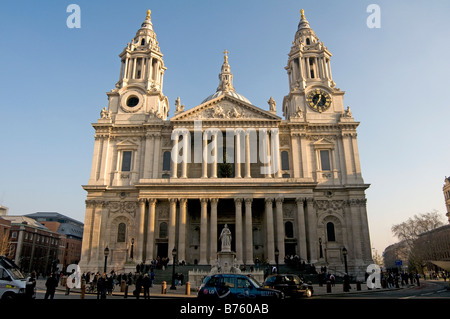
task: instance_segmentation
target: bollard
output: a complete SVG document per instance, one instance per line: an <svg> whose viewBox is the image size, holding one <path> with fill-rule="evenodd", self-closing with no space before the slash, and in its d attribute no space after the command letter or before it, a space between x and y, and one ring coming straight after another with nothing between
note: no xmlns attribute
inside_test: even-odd
<svg viewBox="0 0 450 319"><path fill-rule="evenodd" d="M357 281L357 291L361 291L361 282L359 281Z"/></svg>
<svg viewBox="0 0 450 319"><path fill-rule="evenodd" d="M326 283L327 289L327 293L331 293L332 292L331 287L331 282L328 280Z"/></svg>
<svg viewBox="0 0 450 319"><path fill-rule="evenodd" d="M161 288L162 289L161 292L162 294L166 294L166 291L167 285L166 281L163 281Z"/></svg>
<svg viewBox="0 0 450 319"><path fill-rule="evenodd" d="M188 295L190 295L190 282L186 282L186 290L185 294Z"/></svg>
<svg viewBox="0 0 450 319"><path fill-rule="evenodd" d="M128 294L128 284L125 285L124 294L124 298L127 298Z"/></svg>
<svg viewBox="0 0 450 319"><path fill-rule="evenodd" d="M85 279L82 279L81 284L81 299L85 299L85 297L86 283Z"/></svg>

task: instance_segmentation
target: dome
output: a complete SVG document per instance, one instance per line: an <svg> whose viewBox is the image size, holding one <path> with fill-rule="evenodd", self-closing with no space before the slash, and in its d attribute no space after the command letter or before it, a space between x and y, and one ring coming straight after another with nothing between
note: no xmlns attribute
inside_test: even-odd
<svg viewBox="0 0 450 319"><path fill-rule="evenodd" d="M221 72L219 75L219 81L220 79L219 85L215 93L209 96L200 103L202 104L223 95L228 95L233 97L244 102L251 104L249 100L243 96L237 93L233 85L233 75L231 71L230 65L228 63L228 58L227 53L229 51L225 50L224 62L222 66Z"/></svg>

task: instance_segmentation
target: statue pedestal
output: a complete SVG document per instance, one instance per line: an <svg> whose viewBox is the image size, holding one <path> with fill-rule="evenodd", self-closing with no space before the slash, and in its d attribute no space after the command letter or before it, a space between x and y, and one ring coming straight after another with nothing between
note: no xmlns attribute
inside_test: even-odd
<svg viewBox="0 0 450 319"><path fill-rule="evenodd" d="M217 263L221 273L229 273L231 272L236 273L239 269L234 267L234 262L236 254L235 252L226 252L222 251L217 253Z"/></svg>

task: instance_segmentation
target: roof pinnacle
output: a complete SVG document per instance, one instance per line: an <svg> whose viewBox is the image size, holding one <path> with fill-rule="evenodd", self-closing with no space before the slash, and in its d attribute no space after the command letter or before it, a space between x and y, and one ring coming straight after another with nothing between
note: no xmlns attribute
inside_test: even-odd
<svg viewBox="0 0 450 319"><path fill-rule="evenodd" d="M147 13L146 20L150 20L151 18L151 10L147 10Z"/></svg>

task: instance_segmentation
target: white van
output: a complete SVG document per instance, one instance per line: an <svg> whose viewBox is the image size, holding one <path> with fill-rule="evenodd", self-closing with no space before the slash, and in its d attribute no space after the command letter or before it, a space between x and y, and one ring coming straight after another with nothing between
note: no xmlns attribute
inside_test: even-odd
<svg viewBox="0 0 450 319"><path fill-rule="evenodd" d="M20 271L17 265L11 260L3 256L0 256L0 299L11 299L19 297L24 297L26 290L26 279Z"/></svg>

